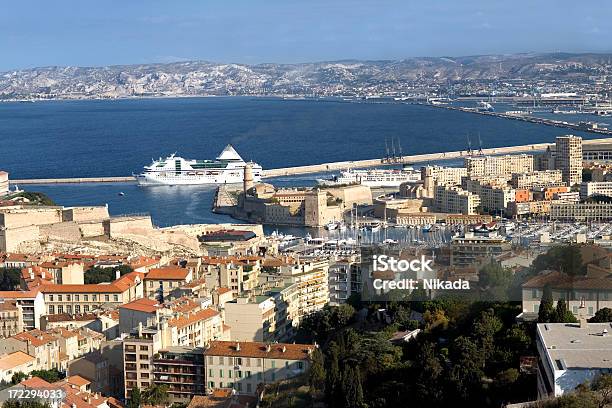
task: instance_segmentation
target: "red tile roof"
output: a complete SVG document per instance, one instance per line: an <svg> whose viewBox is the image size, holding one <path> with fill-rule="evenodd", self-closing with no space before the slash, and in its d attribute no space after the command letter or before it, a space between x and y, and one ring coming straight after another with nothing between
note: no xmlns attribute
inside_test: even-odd
<svg viewBox="0 0 612 408"><path fill-rule="evenodd" d="M179 317L171 320L168 322L169 326L176 327L179 329L186 327L199 321L207 320L219 315L219 312L211 308L207 308L193 313L189 313Z"/></svg>
<svg viewBox="0 0 612 408"><path fill-rule="evenodd" d="M302 344L286 344L278 343L267 345L266 343L258 342L215 341L212 341L209 348L205 351L205 355L222 356L265 358L296 360L303 360L308 358L310 352L314 350L314 346Z"/></svg>
<svg viewBox="0 0 612 408"><path fill-rule="evenodd" d="M137 311L149 313L154 313L155 311L160 309L160 304L155 300L150 299L146 298L140 298L129 303L119 306L119 308L124 309Z"/></svg>
<svg viewBox="0 0 612 408"><path fill-rule="evenodd" d="M144 280L185 280L190 272L188 269L180 268L167 267L165 268L153 268L145 275Z"/></svg>

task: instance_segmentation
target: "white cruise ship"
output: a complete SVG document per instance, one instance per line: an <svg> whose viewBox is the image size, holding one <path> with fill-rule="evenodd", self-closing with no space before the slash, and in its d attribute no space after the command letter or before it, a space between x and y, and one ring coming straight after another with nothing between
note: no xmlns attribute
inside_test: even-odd
<svg viewBox="0 0 612 408"><path fill-rule="evenodd" d="M227 145L215 160L189 160L173 155L164 159L154 160L151 165L144 167L143 173L135 176L139 185L187 185L243 183L246 163L231 145ZM250 162L253 173L253 182L261 181L262 168L259 164Z"/></svg>
<svg viewBox="0 0 612 408"><path fill-rule="evenodd" d="M331 179L327 180L317 179L318 184L326 186L353 184L360 184L372 187L398 187L405 182L415 182L421 180L421 172L409 167L402 169L383 169L361 170L350 170L342 171L339 176L335 176Z"/></svg>

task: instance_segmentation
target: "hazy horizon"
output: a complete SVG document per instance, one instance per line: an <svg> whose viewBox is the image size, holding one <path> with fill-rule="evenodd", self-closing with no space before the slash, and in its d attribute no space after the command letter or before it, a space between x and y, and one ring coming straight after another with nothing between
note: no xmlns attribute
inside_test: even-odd
<svg viewBox="0 0 612 408"><path fill-rule="evenodd" d="M567 0L496 2L485 0L442 0L426 3L397 0L362 1L356 0L313 0L309 2L272 0L260 1L237 0L229 1L212 0L208 1L187 0L177 3L138 0L127 2L113 0L97 3L86 3L70 0L47 2L40 0L26 0L5 5L0 20L4 33L0 40L0 71L49 66L71 66L88 67L193 61L254 64L263 63L294 63L347 60L398 60L417 57L457 56L563 52L574 53L602 53L612 51L604 39L610 36L609 18L612 14L612 3L590 2L581 4Z"/></svg>

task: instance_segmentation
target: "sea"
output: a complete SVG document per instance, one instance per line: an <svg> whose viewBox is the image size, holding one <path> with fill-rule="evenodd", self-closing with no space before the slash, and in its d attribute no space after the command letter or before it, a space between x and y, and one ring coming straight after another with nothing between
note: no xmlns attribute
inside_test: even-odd
<svg viewBox="0 0 612 408"><path fill-rule="evenodd" d="M377 158L385 156L385 140L406 154L414 154L466 149L468 136L475 148L478 134L484 148L554 141L555 136L567 134L568 130L541 125L400 102L329 99L293 99L250 97L206 97L109 100L47 101L31 103L0 102L0 169L9 172L12 179L81 177L124 176L139 172L154 159L174 153L186 158L213 159L228 144L232 144L244 158L261 164L264 169L341 161ZM142 187L129 183L96 183L89 184L28 185L27 190L44 192L61 205L108 205L111 215L149 213L157 226L183 224L233 222L230 217L210 212L216 188L208 186L168 186ZM310 186L327 173L270 179L271 183L280 186ZM591 133L571 131L585 138L602 137Z"/></svg>

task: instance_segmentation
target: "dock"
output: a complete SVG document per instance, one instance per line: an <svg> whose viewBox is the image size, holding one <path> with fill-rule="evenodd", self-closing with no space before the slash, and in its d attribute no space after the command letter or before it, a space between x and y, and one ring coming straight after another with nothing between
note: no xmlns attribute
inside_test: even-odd
<svg viewBox="0 0 612 408"><path fill-rule="evenodd" d="M263 170L262 178L269 178L344 170L351 168L368 168L404 164L411 164L461 159L469 156L469 151L453 151L402 156L390 161L381 158L350 161L333 162L318 164L272 169ZM126 176L122 177L63 178L10 180L11 184L16 185L41 184L67 184L90 183L134 183L136 180L134 176ZM489 148L482 149L483 155L493 155L529 153L544 151L549 147L553 147L555 143L538 143L524 145ZM612 143L612 138L595 139L583 140L583 145L602 143Z"/></svg>

